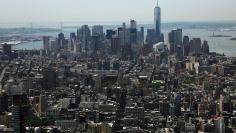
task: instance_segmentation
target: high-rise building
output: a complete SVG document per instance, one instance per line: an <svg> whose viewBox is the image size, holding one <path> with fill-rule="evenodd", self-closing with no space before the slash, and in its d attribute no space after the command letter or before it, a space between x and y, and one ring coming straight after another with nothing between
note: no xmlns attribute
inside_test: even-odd
<svg viewBox="0 0 236 133"><path fill-rule="evenodd" d="M182 43L182 29L178 29L176 30L172 30L168 35L169 43L174 43L176 45L181 45Z"/></svg>
<svg viewBox="0 0 236 133"><path fill-rule="evenodd" d="M8 99L7 95L4 91L0 91L0 113L4 112L8 110Z"/></svg>
<svg viewBox="0 0 236 133"><path fill-rule="evenodd" d="M99 35L103 35L103 26L101 25L94 25L92 28L92 36Z"/></svg>
<svg viewBox="0 0 236 133"><path fill-rule="evenodd" d="M106 39L112 39L112 36L115 35L115 31L111 29L107 29L109 30L106 30Z"/></svg>
<svg viewBox="0 0 236 133"><path fill-rule="evenodd" d="M50 49L50 37L48 36L43 36L43 46L46 53L47 55L49 53Z"/></svg>
<svg viewBox="0 0 236 133"><path fill-rule="evenodd" d="M14 132L15 133L22 133L23 132L23 128L24 128L22 124L23 124L21 112L21 108L18 106L13 106L12 109L12 121Z"/></svg>
<svg viewBox="0 0 236 133"><path fill-rule="evenodd" d="M67 50L72 53L73 53L75 46L78 40L77 41L76 33L75 32L71 32L70 34L70 38L68 39L68 43Z"/></svg>
<svg viewBox="0 0 236 133"><path fill-rule="evenodd" d="M67 50L68 46L67 45L68 43L66 39L65 38L64 34L62 33L60 33L58 34L57 43L59 47L59 50L64 49L62 50Z"/></svg>
<svg viewBox="0 0 236 133"><path fill-rule="evenodd" d="M39 101L38 110L40 114L44 113L46 110L46 97L42 95L39 96Z"/></svg>
<svg viewBox="0 0 236 133"><path fill-rule="evenodd" d="M157 39L158 41L161 35L161 9L158 4L158 0L157 3L157 4L155 8L154 9L154 18L155 30Z"/></svg>
<svg viewBox="0 0 236 133"><path fill-rule="evenodd" d="M76 36L75 32L71 32L70 35L70 36L71 39L75 39L76 41Z"/></svg>
<svg viewBox="0 0 236 133"><path fill-rule="evenodd" d="M57 43L55 42L57 41L52 40L54 41L50 41L50 51L54 53L57 53L59 51L59 47Z"/></svg>
<svg viewBox="0 0 236 133"><path fill-rule="evenodd" d="M68 46L67 50L70 52L74 51L75 46L76 42L77 41L73 38L70 38L68 41Z"/></svg>
<svg viewBox="0 0 236 133"><path fill-rule="evenodd" d="M156 38L155 29L147 29L146 43L150 45L152 45L156 43Z"/></svg>
<svg viewBox="0 0 236 133"><path fill-rule="evenodd" d="M101 43L99 39L99 36L98 35L94 35L93 37L92 35L91 45L90 46L90 50L91 52L95 52L99 50L101 47Z"/></svg>
<svg viewBox="0 0 236 133"><path fill-rule="evenodd" d="M81 52L81 42L76 41L74 45L73 52L75 54L79 54L77 53Z"/></svg>
<svg viewBox="0 0 236 133"><path fill-rule="evenodd" d="M12 55L12 50L11 52L12 49L10 44L3 44L2 49L3 47L3 54L10 56Z"/></svg>
<svg viewBox="0 0 236 133"><path fill-rule="evenodd" d="M111 52L114 54L118 54L116 53L120 52L121 48L120 41L119 37L113 37L111 41Z"/></svg>
<svg viewBox="0 0 236 133"><path fill-rule="evenodd" d="M176 30L172 30L168 35L169 44L170 46L169 45L170 50L170 54L176 54L180 57L182 54L183 56L182 45L182 29L178 29Z"/></svg>
<svg viewBox="0 0 236 133"><path fill-rule="evenodd" d="M140 39L140 41L143 45L144 41L144 27L140 27L140 36L141 34Z"/></svg>
<svg viewBox="0 0 236 133"><path fill-rule="evenodd" d="M132 29L136 29L137 28L137 24L135 20L131 20L130 23L130 28Z"/></svg>
<svg viewBox="0 0 236 133"><path fill-rule="evenodd" d="M91 35L90 29L89 29L88 25L84 25L82 26L81 27L81 28L77 30L78 41L79 40L81 43L81 47L83 52L84 51L85 52L89 50L89 42Z"/></svg>
<svg viewBox="0 0 236 133"><path fill-rule="evenodd" d="M190 40L188 36L184 36L183 39L183 52L184 56L188 56L190 51L190 44L189 46L190 41L189 43Z"/></svg>
<svg viewBox="0 0 236 133"><path fill-rule="evenodd" d="M130 22L130 26L129 35L130 39L128 40L130 40L130 44L137 44L137 36L138 34L137 29L137 25L135 20L131 20Z"/></svg>
<svg viewBox="0 0 236 133"><path fill-rule="evenodd" d="M123 28L119 27L121 28L118 28L118 37L120 40L120 44L123 45L124 45L124 39L123 32Z"/></svg>
<svg viewBox="0 0 236 133"><path fill-rule="evenodd" d="M202 43L200 38L192 38L194 39L190 41L190 53L193 54L200 54L201 52L201 47Z"/></svg>
<svg viewBox="0 0 236 133"><path fill-rule="evenodd" d="M202 53L205 54L209 54L209 46L207 41L204 41L202 47Z"/></svg>

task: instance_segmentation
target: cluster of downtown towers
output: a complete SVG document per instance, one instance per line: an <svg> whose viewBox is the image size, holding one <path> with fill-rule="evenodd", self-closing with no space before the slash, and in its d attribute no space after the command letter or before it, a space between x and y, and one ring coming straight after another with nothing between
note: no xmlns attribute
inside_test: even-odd
<svg viewBox="0 0 236 133"><path fill-rule="evenodd" d="M136 20L130 20L130 25L128 28L124 22L122 26L117 28L116 30L112 29L107 29L105 33L103 25L96 25L91 28L87 25L83 25L77 30L77 34L74 32L71 33L69 39L65 39L64 33L60 33L55 40L51 40L50 37L46 36L43 37L44 49L45 54L51 54L64 53L61 51L65 51L76 55L97 56L97 53L103 51L108 48L106 52L113 54L119 54L123 60L128 60L134 58L135 49L141 46L145 45L149 45L150 49L152 49L154 45L160 42L164 42L164 36L161 32L161 8L159 7L158 2L154 9L154 29L149 29L145 32L144 27L140 27L140 30L138 30ZM169 44L169 50L170 54L176 54L179 59L186 55L189 55L191 51L195 54L202 52L207 53L209 52L209 47L207 42L205 41L203 45L202 44L200 38L195 38L190 41L189 37L185 36L183 40L182 33L182 29L178 29L170 32L168 36Z"/></svg>

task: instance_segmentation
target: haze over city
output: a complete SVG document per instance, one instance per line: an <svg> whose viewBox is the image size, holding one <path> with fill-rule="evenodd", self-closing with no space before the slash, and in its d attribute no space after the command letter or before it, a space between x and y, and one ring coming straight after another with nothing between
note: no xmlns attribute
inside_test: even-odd
<svg viewBox="0 0 236 133"><path fill-rule="evenodd" d="M159 0L111 0L0 0L0 126L0 133L236 133L236 24L235 10L236 0Z"/></svg>
<svg viewBox="0 0 236 133"><path fill-rule="evenodd" d="M153 22L153 7L156 3L156 0L19 0L0 0L0 5L1 11L0 13L1 23L5 23L12 22L10 23L25 22L77 22L82 21L86 22L95 21L101 22L110 21L128 21L131 19L135 19L140 22ZM159 4L162 8L163 12L162 14L162 18L163 22L182 21L236 21L236 7L235 9L236 1L234 0L160 0ZM227 7L227 10L224 9Z"/></svg>

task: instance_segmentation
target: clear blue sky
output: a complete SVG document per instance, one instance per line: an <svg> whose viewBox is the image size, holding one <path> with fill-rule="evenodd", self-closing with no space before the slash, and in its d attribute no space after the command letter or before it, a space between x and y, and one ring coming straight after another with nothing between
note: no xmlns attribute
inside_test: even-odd
<svg viewBox="0 0 236 133"><path fill-rule="evenodd" d="M56 22L79 22L94 21L98 22L111 21L128 21L131 19L135 19L140 22L153 22L153 9L156 3L156 0L0 0L0 22ZM236 0L160 0L159 4L162 9L162 20L166 22L167 21L219 21L236 20Z"/></svg>

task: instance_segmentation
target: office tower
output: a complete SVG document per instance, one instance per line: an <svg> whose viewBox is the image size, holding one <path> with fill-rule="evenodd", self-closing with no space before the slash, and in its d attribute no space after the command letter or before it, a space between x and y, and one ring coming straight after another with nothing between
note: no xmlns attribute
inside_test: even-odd
<svg viewBox="0 0 236 133"><path fill-rule="evenodd" d="M190 53L193 54L200 54L201 52L201 43L202 45L201 40L200 38L193 38L190 42Z"/></svg>
<svg viewBox="0 0 236 133"><path fill-rule="evenodd" d="M80 53L81 51L81 42L76 41L74 44L73 53L76 54Z"/></svg>
<svg viewBox="0 0 236 133"><path fill-rule="evenodd" d="M223 95L220 95L219 104L219 114L222 115L223 111L223 102L224 98Z"/></svg>
<svg viewBox="0 0 236 133"><path fill-rule="evenodd" d="M81 47L83 52L87 52L89 49L89 41L91 37L91 33L89 28L88 25L85 25L81 26L81 28L77 30L77 33L78 39L81 43Z"/></svg>
<svg viewBox="0 0 236 133"><path fill-rule="evenodd" d="M137 33L138 35L137 30L137 25L135 20L131 20L130 23L130 30L129 34L130 40L130 44L137 44Z"/></svg>
<svg viewBox="0 0 236 133"><path fill-rule="evenodd" d="M20 106L13 106L12 109L12 122L13 126L12 124L14 131L14 133L23 133L24 132L23 121L22 117L23 117L21 113L21 109Z"/></svg>
<svg viewBox="0 0 236 133"><path fill-rule="evenodd" d="M146 42L147 44L152 45L156 43L156 34L155 29L147 29L147 33Z"/></svg>
<svg viewBox="0 0 236 133"><path fill-rule="evenodd" d="M125 29L125 32L124 37L125 37L124 41L125 41L124 45L131 45L131 39L130 36L131 36L130 32L131 34L130 29Z"/></svg>
<svg viewBox="0 0 236 133"><path fill-rule="evenodd" d="M178 30L173 30L168 34L168 38L169 44L170 54L177 54L180 58L182 54L183 56L182 47L182 29L176 29Z"/></svg>
<svg viewBox="0 0 236 133"><path fill-rule="evenodd" d="M174 43L176 45L181 45L182 43L182 29L178 29L176 30L172 30L168 35L169 43Z"/></svg>
<svg viewBox="0 0 236 133"><path fill-rule="evenodd" d="M101 25L94 25L92 28L92 36L99 35L103 35L103 26Z"/></svg>
<svg viewBox="0 0 236 133"><path fill-rule="evenodd" d="M92 38L90 47L90 51L93 52L97 52L101 47L101 42L99 40L99 36L97 35L96 35L92 36Z"/></svg>
<svg viewBox="0 0 236 133"><path fill-rule="evenodd" d="M140 33L141 37L140 35L140 41L142 45L144 42L144 27L140 27Z"/></svg>
<svg viewBox="0 0 236 133"><path fill-rule="evenodd" d="M111 29L107 29L109 30L106 30L106 39L112 39L112 36L115 35L115 31Z"/></svg>
<svg viewBox="0 0 236 133"><path fill-rule="evenodd" d="M161 9L158 4L158 0L157 3L157 4L155 8L154 9L154 17L155 31L157 40L159 40L161 35Z"/></svg>
<svg viewBox="0 0 236 133"><path fill-rule="evenodd" d="M124 45L123 32L123 28L119 27L121 28L118 28L118 37L120 40L120 44L123 45Z"/></svg>
<svg viewBox="0 0 236 133"><path fill-rule="evenodd" d="M47 54L49 54L50 48L50 37L48 36L43 36L43 46L46 53Z"/></svg>
<svg viewBox="0 0 236 133"><path fill-rule="evenodd" d="M68 46L67 50L70 52L74 50L75 40L71 38L68 40Z"/></svg>
<svg viewBox="0 0 236 133"><path fill-rule="evenodd" d="M119 51L120 53L121 45L119 37L115 36L114 35L111 41L111 50L112 54L117 54Z"/></svg>
<svg viewBox="0 0 236 133"><path fill-rule="evenodd" d="M12 54L12 50L11 52L12 49L10 44L3 44L2 49L3 47L3 54L4 54L10 57Z"/></svg>
<svg viewBox="0 0 236 133"><path fill-rule="evenodd" d="M60 33L58 34L57 43L59 47L59 50L64 49L62 50L67 50L68 46L67 47L68 42L65 40L65 37L63 33Z"/></svg>
<svg viewBox="0 0 236 133"><path fill-rule="evenodd" d="M57 44L57 40L55 41L50 41L50 52L53 52L55 55L59 50L59 45Z"/></svg>
<svg viewBox="0 0 236 133"><path fill-rule="evenodd" d="M117 36L121 30L122 32L123 30L123 28L122 27L118 27L117 30Z"/></svg>
<svg viewBox="0 0 236 133"><path fill-rule="evenodd" d="M130 28L132 29L136 29L137 28L137 24L135 20L130 20Z"/></svg>
<svg viewBox="0 0 236 133"><path fill-rule="evenodd" d="M159 42L164 42L165 41L164 36L165 35L161 33L161 34Z"/></svg>
<svg viewBox="0 0 236 133"><path fill-rule="evenodd" d="M121 40L122 45L129 45L129 29L126 28L126 24L125 21L122 25L122 33L120 38Z"/></svg>
<svg viewBox="0 0 236 133"><path fill-rule="evenodd" d="M71 32L70 35L70 37L68 41L68 46L67 50L70 52L73 52L76 44L77 43L77 39L76 34L75 32Z"/></svg>
<svg viewBox="0 0 236 133"><path fill-rule="evenodd" d="M204 41L202 47L202 53L205 54L209 54L209 46L207 41Z"/></svg>
<svg viewBox="0 0 236 133"><path fill-rule="evenodd" d="M0 90L0 113L4 112L8 110L8 97L6 93L5 92Z"/></svg>
<svg viewBox="0 0 236 133"><path fill-rule="evenodd" d="M75 32L71 32L70 34L70 38L76 40L76 33Z"/></svg>
<svg viewBox="0 0 236 133"><path fill-rule="evenodd" d="M38 111L40 114L44 113L46 110L46 97L42 95L40 95L39 98Z"/></svg>
<svg viewBox="0 0 236 133"><path fill-rule="evenodd" d="M188 36L184 36L183 39L183 52L184 56L188 56L190 51L190 44L189 46L190 41L189 43L190 40Z"/></svg>

